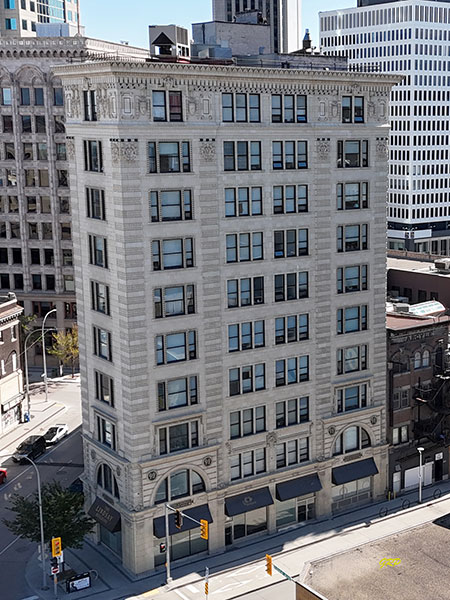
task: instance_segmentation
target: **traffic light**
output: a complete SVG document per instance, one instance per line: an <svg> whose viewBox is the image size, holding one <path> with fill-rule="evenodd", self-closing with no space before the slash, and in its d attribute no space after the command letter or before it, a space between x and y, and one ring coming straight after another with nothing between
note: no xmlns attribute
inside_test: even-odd
<svg viewBox="0 0 450 600"><path fill-rule="evenodd" d="M183 518L182 514L180 510L176 510L175 519L175 524L176 528L180 530L182 528L183 522Z"/></svg>
<svg viewBox="0 0 450 600"><path fill-rule="evenodd" d="M166 550L166 544L164 543L160 543L159 547L160 549L160 553L164 553Z"/></svg>
<svg viewBox="0 0 450 600"><path fill-rule="evenodd" d="M52 557L50 561L51 568L52 567L58 567L58 558L56 557Z"/></svg>
<svg viewBox="0 0 450 600"><path fill-rule="evenodd" d="M52 546L52 555L53 557L57 557L61 556L62 552L62 546L61 537L56 537L58 538L52 538L51 542Z"/></svg>
<svg viewBox="0 0 450 600"><path fill-rule="evenodd" d="M206 520L201 519L200 521L201 525L200 527L201 535L200 537L205 540L208 540L208 521Z"/></svg>
<svg viewBox="0 0 450 600"><path fill-rule="evenodd" d="M266 554L266 571L268 575L272 576L272 556Z"/></svg>

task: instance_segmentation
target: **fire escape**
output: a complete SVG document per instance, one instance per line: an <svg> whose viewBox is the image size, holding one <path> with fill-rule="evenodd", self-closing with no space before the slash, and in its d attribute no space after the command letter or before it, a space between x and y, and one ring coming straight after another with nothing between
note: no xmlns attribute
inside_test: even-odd
<svg viewBox="0 0 450 600"><path fill-rule="evenodd" d="M450 445L450 361L447 355L440 360L436 360L433 370L434 370L432 384L428 387L424 387L420 384L415 386L414 395L417 408L417 417L414 423L414 435L417 440L426 438L432 442L441 444Z"/></svg>

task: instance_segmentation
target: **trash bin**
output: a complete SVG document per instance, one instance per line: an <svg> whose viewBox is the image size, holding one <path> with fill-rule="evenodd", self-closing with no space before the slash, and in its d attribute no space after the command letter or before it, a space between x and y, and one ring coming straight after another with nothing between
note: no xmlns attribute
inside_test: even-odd
<svg viewBox="0 0 450 600"><path fill-rule="evenodd" d="M28 411L27 410L24 414L24 423L28 423L30 420L30 415Z"/></svg>

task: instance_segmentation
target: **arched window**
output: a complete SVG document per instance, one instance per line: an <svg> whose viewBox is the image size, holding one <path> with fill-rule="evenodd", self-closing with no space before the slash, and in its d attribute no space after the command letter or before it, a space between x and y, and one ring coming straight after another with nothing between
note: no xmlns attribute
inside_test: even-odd
<svg viewBox="0 0 450 600"><path fill-rule="evenodd" d="M205 491L205 483L199 474L192 470L183 469L172 474L163 481L158 488L155 500L155 504L201 493Z"/></svg>
<svg viewBox="0 0 450 600"><path fill-rule="evenodd" d="M417 351L414 356L414 369L419 369L421 368L422 360L420 352Z"/></svg>
<svg viewBox="0 0 450 600"><path fill-rule="evenodd" d="M422 367L429 367L430 365L430 354L429 350L425 350L423 353L422 358Z"/></svg>
<svg viewBox="0 0 450 600"><path fill-rule="evenodd" d="M371 444L369 436L363 428L355 426L352 426L343 431L336 440L333 450L333 455L339 455L362 449L370 446Z"/></svg>
<svg viewBox="0 0 450 600"><path fill-rule="evenodd" d="M110 466L106 464L100 464L97 475L97 485L114 496L115 498L120 499L118 485L115 477Z"/></svg>

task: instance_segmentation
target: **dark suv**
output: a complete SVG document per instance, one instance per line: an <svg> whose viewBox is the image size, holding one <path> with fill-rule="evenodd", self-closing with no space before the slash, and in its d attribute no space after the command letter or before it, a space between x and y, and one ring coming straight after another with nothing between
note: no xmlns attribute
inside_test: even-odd
<svg viewBox="0 0 450 600"><path fill-rule="evenodd" d="M25 458L29 458L33 460L44 453L46 449L46 442L44 436L31 436L28 438L18 446L16 451L12 458L14 462L19 463L24 463L28 462Z"/></svg>

